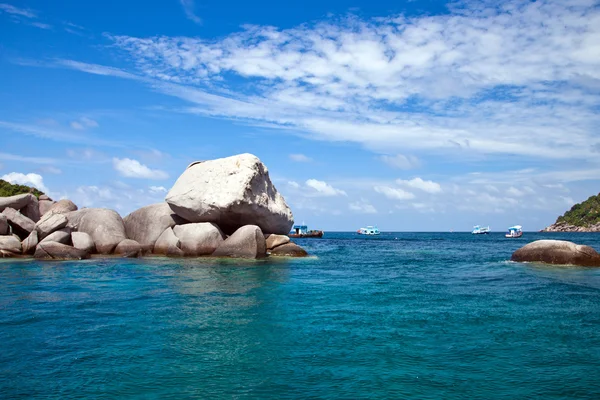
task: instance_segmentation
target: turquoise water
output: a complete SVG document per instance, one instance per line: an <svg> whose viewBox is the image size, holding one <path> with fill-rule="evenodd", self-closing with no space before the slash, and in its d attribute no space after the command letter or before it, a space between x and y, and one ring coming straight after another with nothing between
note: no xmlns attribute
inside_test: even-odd
<svg viewBox="0 0 600 400"><path fill-rule="evenodd" d="M374 238L359 237L354 234L329 233L324 239L297 240L316 257L301 260L235 261L153 259L64 262L0 261L0 398L134 397L139 398L444 398L600 398L600 269L554 267L507 262L512 252L526 242L544 237L570 239L600 249L600 234L527 234L521 239L504 239L499 233L481 237L458 233L393 233Z"/></svg>

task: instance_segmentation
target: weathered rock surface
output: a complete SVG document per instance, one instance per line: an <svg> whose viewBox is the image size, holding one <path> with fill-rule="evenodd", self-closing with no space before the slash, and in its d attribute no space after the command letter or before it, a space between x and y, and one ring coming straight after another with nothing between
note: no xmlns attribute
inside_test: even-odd
<svg viewBox="0 0 600 400"><path fill-rule="evenodd" d="M38 205L40 217L43 217L51 208L55 203L55 202L50 200L42 199L41 195L38 201Z"/></svg>
<svg viewBox="0 0 600 400"><path fill-rule="evenodd" d="M288 236L284 235L271 234L267 234L266 236L265 234L266 244L267 250L271 250L276 247L290 242L290 238Z"/></svg>
<svg viewBox="0 0 600 400"><path fill-rule="evenodd" d="M35 222L37 222L40 220L39 205L38 199L33 195L31 195L30 200L30 202L24 207L20 210L21 213L26 216L30 219Z"/></svg>
<svg viewBox="0 0 600 400"><path fill-rule="evenodd" d="M157 240L165 230L178 224L185 224L187 221L175 214L168 204L164 202L147 206L139 209L126 216L123 220L127 237L137 241L146 250L151 251Z"/></svg>
<svg viewBox="0 0 600 400"><path fill-rule="evenodd" d="M88 233L94 242L97 252L101 254L111 254L120 242L127 239L124 226L123 221L119 214L112 210L100 208L85 208L80 210L67 213L66 215L68 222L67 227L69 227L74 231Z"/></svg>
<svg viewBox="0 0 600 400"><path fill-rule="evenodd" d="M95 245L90 235L84 232L71 232L71 239L74 248L85 251L91 254L95 252Z"/></svg>
<svg viewBox="0 0 600 400"><path fill-rule="evenodd" d="M9 223L12 227L14 232L22 239L24 239L29 235L31 231L35 229L35 224L32 220L27 217L23 215L18 211L12 208L8 207L3 210L2 214L5 215Z"/></svg>
<svg viewBox="0 0 600 400"><path fill-rule="evenodd" d="M270 256L277 256L298 257L305 257L309 255L304 249L292 242L281 245L277 247L270 251Z"/></svg>
<svg viewBox="0 0 600 400"><path fill-rule="evenodd" d="M255 225L247 225L240 228L219 245L219 246L212 255L216 257L228 257L251 258L259 258L266 257L266 243L264 235L259 227Z"/></svg>
<svg viewBox="0 0 600 400"><path fill-rule="evenodd" d="M564 222L558 222L542 230L542 232L600 232L600 223L598 224L587 226L586 227L582 226L571 225L571 224Z"/></svg>
<svg viewBox="0 0 600 400"><path fill-rule="evenodd" d="M125 239L118 244L115 249L114 254L123 256L124 257L139 257L142 252L142 247L137 241L130 239Z"/></svg>
<svg viewBox="0 0 600 400"><path fill-rule="evenodd" d="M0 197L0 212L7 208L12 208L16 210L20 210L29 204L35 197L33 194L27 193L13 196L5 197Z"/></svg>
<svg viewBox="0 0 600 400"><path fill-rule="evenodd" d="M22 253L25 254L33 254L39 242L38 234L36 230L33 230L27 238L22 241Z"/></svg>
<svg viewBox="0 0 600 400"><path fill-rule="evenodd" d="M48 196L45 194L39 196L38 200L42 201L43 200L52 201L52 199Z"/></svg>
<svg viewBox="0 0 600 400"><path fill-rule="evenodd" d="M78 208L71 200L65 199L61 199L53 204L47 212L49 213L60 214L64 214L78 210Z"/></svg>
<svg viewBox="0 0 600 400"><path fill-rule="evenodd" d="M180 241L180 247L185 256L200 256L212 254L216 249L224 240L224 235L217 225L210 223L189 223L191 224L178 225L173 228L174 233Z"/></svg>
<svg viewBox="0 0 600 400"><path fill-rule="evenodd" d="M183 252L180 248L180 241L178 237L174 234L173 230L170 226L162 233L155 243L153 251L155 254L159 254L173 256L184 256Z"/></svg>
<svg viewBox="0 0 600 400"><path fill-rule="evenodd" d="M90 257L88 252L60 243L54 242L46 242L38 244L38 245L34 254L34 258L38 259L53 260L77 260L86 259Z"/></svg>
<svg viewBox="0 0 600 400"><path fill-rule="evenodd" d="M41 243L52 242L63 243L61 244L71 245L71 228L63 228L56 231L47 236L39 242Z"/></svg>
<svg viewBox="0 0 600 400"><path fill-rule="evenodd" d="M42 240L47 236L52 233L65 227L68 222L67 217L63 214L46 214L36 225L36 229L38 232L40 240Z"/></svg>
<svg viewBox="0 0 600 400"><path fill-rule="evenodd" d="M16 254L20 254L22 250L22 246L20 240L11 235L12 236L0 236L0 250Z"/></svg>
<svg viewBox="0 0 600 400"><path fill-rule="evenodd" d="M0 235L8 235L10 231L8 221L6 216L2 214L0 214Z"/></svg>
<svg viewBox="0 0 600 400"><path fill-rule="evenodd" d="M578 245L572 242L559 240L539 240L528 244L514 252L511 258L512 261L521 262L541 262L550 264L567 265L592 266L596 266L600 267L600 254L590 246Z"/></svg>
<svg viewBox="0 0 600 400"><path fill-rule="evenodd" d="M191 164L178 179L167 195L166 201L178 216L192 222L214 222L226 232L233 232L239 227L250 224L257 224L264 233L274 233L283 234L288 233L293 223L292 212L269 178L268 170L256 156L248 153L225 158Z"/></svg>

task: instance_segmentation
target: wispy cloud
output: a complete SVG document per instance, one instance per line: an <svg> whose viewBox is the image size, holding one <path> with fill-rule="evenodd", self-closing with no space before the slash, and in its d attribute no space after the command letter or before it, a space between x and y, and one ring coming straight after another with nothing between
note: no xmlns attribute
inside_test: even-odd
<svg viewBox="0 0 600 400"><path fill-rule="evenodd" d="M59 160L53 158L43 157L32 157L13 154L0 152L0 159L10 161L15 161L28 163L41 164L55 164L59 162Z"/></svg>
<svg viewBox="0 0 600 400"><path fill-rule="evenodd" d="M412 156L408 156L400 154L391 156L389 155L383 155L379 156L379 160L392 167L401 169L406 170L416 168L420 166L420 162L417 157Z"/></svg>
<svg viewBox="0 0 600 400"><path fill-rule="evenodd" d="M73 129L80 130L84 130L90 128L96 128L99 126L98 122L90 118L86 117L82 117L77 120L71 122L70 125Z"/></svg>
<svg viewBox="0 0 600 400"><path fill-rule="evenodd" d="M196 15L195 10L195 1L193 0L180 0L180 2L184 10L186 17L192 21L197 24L201 24L202 23L202 19Z"/></svg>
<svg viewBox="0 0 600 400"><path fill-rule="evenodd" d="M19 8L9 4L4 3L0 3L0 11L10 14L24 17L29 18L37 18L37 14L31 10L27 9Z"/></svg>
<svg viewBox="0 0 600 400"><path fill-rule="evenodd" d="M0 121L0 129L2 129L51 140L63 142L78 143L90 145L115 146L121 146L118 143L113 141L97 138L87 135L76 134L71 132L66 132L62 130L48 127L31 124L10 122L6 121Z"/></svg>
<svg viewBox="0 0 600 400"><path fill-rule="evenodd" d="M134 178L154 179L158 180L167 179L169 175L164 171L150 168L136 160L127 158L120 159L118 158L113 158L113 166L115 170L119 172L119 174L125 177Z"/></svg>
<svg viewBox="0 0 600 400"><path fill-rule="evenodd" d="M347 195L345 191L335 188L326 182L314 179L308 179L305 183L306 187L312 189L314 195L329 197L334 196L345 196Z"/></svg>
<svg viewBox="0 0 600 400"><path fill-rule="evenodd" d="M311 162L312 160L311 158L303 154L290 154L289 156L290 160L297 162L302 162L306 163L307 162Z"/></svg>

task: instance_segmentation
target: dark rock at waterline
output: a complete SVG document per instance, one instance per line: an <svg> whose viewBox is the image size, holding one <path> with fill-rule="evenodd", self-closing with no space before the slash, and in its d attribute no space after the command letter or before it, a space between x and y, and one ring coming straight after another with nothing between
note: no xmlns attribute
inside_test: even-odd
<svg viewBox="0 0 600 400"><path fill-rule="evenodd" d="M303 248L292 242L290 242L276 247L270 251L270 256L277 256L298 257L305 257L309 255Z"/></svg>
<svg viewBox="0 0 600 400"><path fill-rule="evenodd" d="M46 260L80 260L89 258L90 254L87 252L61 243L53 242L39 243L34 254L34 258Z"/></svg>
<svg viewBox="0 0 600 400"><path fill-rule="evenodd" d="M212 255L216 257L254 258L261 258L266 257L266 243L264 235L259 227L255 225L246 225L236 230L232 235L222 242Z"/></svg>
<svg viewBox="0 0 600 400"><path fill-rule="evenodd" d="M550 264L563 265L594 266L600 268L600 254L590 246L576 244L572 242L559 240L539 240L528 244L514 252L511 258L512 261L521 262L541 262Z"/></svg>

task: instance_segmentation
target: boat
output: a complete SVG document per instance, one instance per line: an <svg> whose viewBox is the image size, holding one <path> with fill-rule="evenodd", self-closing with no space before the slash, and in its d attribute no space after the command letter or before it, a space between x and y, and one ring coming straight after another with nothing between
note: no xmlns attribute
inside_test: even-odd
<svg viewBox="0 0 600 400"><path fill-rule="evenodd" d="M523 234L522 230L522 226L518 225L513 226L508 228L508 233L504 236L507 238L518 238L522 236Z"/></svg>
<svg viewBox="0 0 600 400"><path fill-rule="evenodd" d="M488 234L490 233L490 229L488 225L488 227L481 227L478 225L477 225L473 227L473 231L470 233L475 234Z"/></svg>
<svg viewBox="0 0 600 400"><path fill-rule="evenodd" d="M323 237L324 232L321 230L309 230L307 225L294 225L292 231L287 235L291 238L319 238Z"/></svg>
<svg viewBox="0 0 600 400"><path fill-rule="evenodd" d="M358 234L365 235L378 235L381 233L380 232L377 227L369 226L365 227L367 228L361 228L358 230L357 231Z"/></svg>

